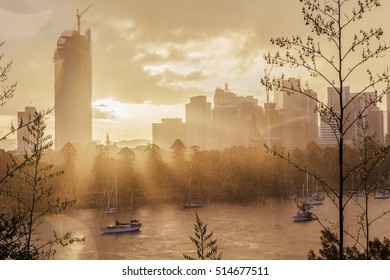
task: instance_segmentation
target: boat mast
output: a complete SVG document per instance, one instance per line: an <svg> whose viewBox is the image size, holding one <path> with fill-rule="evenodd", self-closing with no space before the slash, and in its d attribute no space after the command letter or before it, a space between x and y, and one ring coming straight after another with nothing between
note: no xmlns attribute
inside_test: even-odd
<svg viewBox="0 0 390 280"><path fill-rule="evenodd" d="M116 209L118 209L118 193L117 189L118 185L117 180L118 182L117 177L116 175L115 179L116 191L116 199L115 203L116 205Z"/></svg>
<svg viewBox="0 0 390 280"><path fill-rule="evenodd" d="M308 173L306 173L306 187L307 197L309 197L309 182Z"/></svg>

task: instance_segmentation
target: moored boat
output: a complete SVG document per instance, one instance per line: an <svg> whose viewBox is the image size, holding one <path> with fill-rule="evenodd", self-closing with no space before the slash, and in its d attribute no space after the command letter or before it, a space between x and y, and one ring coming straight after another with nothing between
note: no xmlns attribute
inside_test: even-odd
<svg viewBox="0 0 390 280"><path fill-rule="evenodd" d="M199 208L203 207L203 204L199 202L190 202L186 203L182 206L185 208Z"/></svg>
<svg viewBox="0 0 390 280"><path fill-rule="evenodd" d="M299 205L298 206L298 210L297 214L293 216L294 222L302 222L316 220L317 218L313 213L308 210L312 208L312 206L311 205L305 202L303 202Z"/></svg>
<svg viewBox="0 0 390 280"><path fill-rule="evenodd" d="M321 197L319 193L318 192L313 194L309 197L304 202L310 205L322 205L324 200L324 197Z"/></svg>
<svg viewBox="0 0 390 280"><path fill-rule="evenodd" d="M116 220L115 224L110 226L104 227L101 228L101 232L104 234L115 233L119 233L132 232L139 231L142 225L138 220L132 220L128 223L121 223L117 221Z"/></svg>
<svg viewBox="0 0 390 280"><path fill-rule="evenodd" d="M102 234L119 233L132 232L139 231L142 225L143 224L138 221L140 220L132 219L127 223L123 223L118 221L118 213L117 208L118 203L117 194L117 177L116 180L115 185L116 195L115 204L116 207L114 208L115 212L112 212L116 214L116 219L114 224L106 226L107 227L101 227L100 229Z"/></svg>
<svg viewBox="0 0 390 280"><path fill-rule="evenodd" d="M294 220L294 222L303 222L310 221L318 219L317 218L314 214L308 211L306 212L298 212L297 215L293 216Z"/></svg>
<svg viewBox="0 0 390 280"><path fill-rule="evenodd" d="M390 195L389 191L378 191L380 192L373 197L376 199L388 199L390 196Z"/></svg>

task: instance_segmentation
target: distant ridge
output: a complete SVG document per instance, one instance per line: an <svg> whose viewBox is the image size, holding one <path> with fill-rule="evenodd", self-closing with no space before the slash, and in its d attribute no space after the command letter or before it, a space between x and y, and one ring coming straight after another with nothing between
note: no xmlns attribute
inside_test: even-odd
<svg viewBox="0 0 390 280"><path fill-rule="evenodd" d="M151 143L151 140L143 139L133 139L131 140L122 140L118 142L117 141L117 146L120 147L124 147L135 148L137 146L144 145L148 145L146 144Z"/></svg>

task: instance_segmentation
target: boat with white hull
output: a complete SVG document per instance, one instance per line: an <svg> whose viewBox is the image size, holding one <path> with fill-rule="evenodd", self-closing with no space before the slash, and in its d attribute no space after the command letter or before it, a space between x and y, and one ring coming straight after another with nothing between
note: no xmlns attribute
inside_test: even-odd
<svg viewBox="0 0 390 280"><path fill-rule="evenodd" d="M380 192L373 197L376 199L389 199L390 195L389 191L378 191Z"/></svg>
<svg viewBox="0 0 390 280"><path fill-rule="evenodd" d="M123 223L118 221L117 201L117 177L115 186L116 192L116 198L115 202L116 204L114 210L115 208L116 219L114 224L106 226L107 227L101 227L100 229L103 234L123 233L139 231L142 225L143 224L138 221L140 220L133 219L131 220L127 223Z"/></svg>
<svg viewBox="0 0 390 280"><path fill-rule="evenodd" d="M104 234L117 233L122 233L139 231L142 225L138 220L132 220L128 223L121 223L117 221L116 221L114 225L101 228L101 232Z"/></svg>

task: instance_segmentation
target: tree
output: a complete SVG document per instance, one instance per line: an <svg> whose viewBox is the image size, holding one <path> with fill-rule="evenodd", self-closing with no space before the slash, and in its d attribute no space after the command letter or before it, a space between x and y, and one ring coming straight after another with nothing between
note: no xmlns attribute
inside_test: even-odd
<svg viewBox="0 0 390 280"><path fill-rule="evenodd" d="M118 153L118 154L126 164L127 167L132 170L134 167L135 155L133 151L129 148L127 147L123 147Z"/></svg>
<svg viewBox="0 0 390 280"><path fill-rule="evenodd" d="M175 165L179 165L184 163L186 159L186 148L184 144L180 139L176 139L170 148L172 153L172 159Z"/></svg>
<svg viewBox="0 0 390 280"><path fill-rule="evenodd" d="M4 106L7 101L13 97L14 92L16 89L17 84L16 82L9 85L3 85L3 91L0 95L0 107ZM7 76L10 71L11 71L12 65L12 61L11 61L7 63L6 62L5 66L0 65L0 83L2 84L6 82L8 77ZM3 58L5 54L3 52L0 56L0 62ZM4 46L4 42L2 42L1 44L0 42L0 47ZM2 140L5 138L3 137L0 139Z"/></svg>
<svg viewBox="0 0 390 280"><path fill-rule="evenodd" d="M390 260L390 240L385 237L382 243L377 237L373 241L369 241L368 248L371 253L367 259L366 250L362 252L358 250L356 246L351 246L353 247L346 246L343 251L344 254L343 259L354 260L361 260L365 259L374 260ZM321 237L322 249L319 250L319 255L316 255L312 249L307 256L309 260L334 260L339 259L339 252L338 239L336 234L331 231L330 229L320 231L322 235Z"/></svg>
<svg viewBox="0 0 390 280"><path fill-rule="evenodd" d="M301 36L285 37L271 39L271 43L281 49L285 49L284 53L278 52L274 55L266 54L265 59L268 63L282 67L287 66L306 70L312 78L319 78L334 90L338 100L332 104L326 103L317 98L308 87L295 87L290 83L284 83L279 80L270 81L267 77L261 80L267 90L277 88L289 94L302 94L318 103L316 109L319 113L322 120L329 125L337 142L338 150L338 185L332 185L325 181L318 175L311 171L311 175L321 182L327 192L336 198L334 201L339 213L338 225L339 229L339 258L344 259L344 210L349 201L344 199L345 184L350 175L358 168L359 164L352 167L347 166L345 160L345 139L356 126L357 121L367 112L368 108L381 101L389 85L389 74L388 69L376 75L369 68L369 63L382 57L389 47L382 42L383 30L379 28L362 29L361 21L366 13L381 5L379 0L352 1L346 0L300 0L303 6L302 13L306 26L310 27L311 35L305 39ZM348 99L346 95L345 86L354 79L361 81L364 71L367 75L367 82L361 85L355 96ZM354 103L368 91L372 92L359 114L355 116L352 109ZM269 146L271 152L287 160L289 158ZM306 167L296 165L297 168L305 172L309 172ZM378 87L384 84L384 89L380 91Z"/></svg>
<svg viewBox="0 0 390 280"><path fill-rule="evenodd" d="M218 248L216 245L217 240L212 238L213 232L207 234L207 224L204 224L199 217L196 211L196 218L194 226L195 233L195 237L190 237L191 241L195 244L197 251L197 258L189 256L190 255L183 254L184 258L188 260L221 260L222 256L222 253L218 254Z"/></svg>
<svg viewBox="0 0 390 280"><path fill-rule="evenodd" d="M190 174L189 163L186 156L186 147L180 139L176 139L170 148L171 152L172 164L172 172L173 177L172 180L172 184L173 194L177 197L183 196L184 192L183 191L186 185L190 192L190 189L192 184ZM189 197L186 199L190 199Z"/></svg>
<svg viewBox="0 0 390 280"><path fill-rule="evenodd" d="M43 165L42 162L45 151L53 145L50 137L44 135L45 126L45 118L50 114L51 110L37 113L24 123L20 122L15 128L11 123L11 130L0 137L1 142L19 129L26 128L33 137L24 140L30 145L30 150L25 152L23 156L15 157L9 153L3 152L0 170L0 201L1 205L0 212L0 259L40 259L51 258L56 251L52 247L56 244L66 245L83 240L83 238L75 238L68 232L62 236L58 236L55 232L50 240L39 240L37 236L40 226L47 215L59 213L74 204L74 201L61 200L60 198L53 200L54 188L49 181L63 172L50 172L52 165ZM0 82L4 91L0 94L0 107L4 106L9 99L13 97L17 83L9 85L2 85L7 81L7 77L12 65L12 60L4 66L0 65ZM0 54L0 62L3 58L5 54Z"/></svg>
<svg viewBox="0 0 390 280"><path fill-rule="evenodd" d="M137 191L138 181L134 167L135 161L135 155L133 151L127 147L123 147L118 153L121 159L119 162L118 173L119 171L119 185L121 186L120 190L122 202L125 200L126 202L130 201L132 205L133 195L134 191Z"/></svg>
<svg viewBox="0 0 390 280"><path fill-rule="evenodd" d="M377 217L370 217L369 212L369 195L370 195L376 192L385 179L377 175L375 171L377 170L381 162L383 162L388 152L389 147L385 147L376 141L374 137L368 136L367 132L368 126L366 116L359 123L361 138L355 143L357 154L359 157L358 161L360 164L355 172L358 178L359 184L353 188L353 194L364 193L364 200L363 204L359 199L355 199L355 195L351 195L348 199L352 199L360 208L362 212L358 221L359 229L357 236L359 236L361 230L365 239L365 245L358 238L354 238L356 243L364 248L366 259L371 259L370 230L371 225L380 218L390 212L390 210L385 211Z"/></svg>
<svg viewBox="0 0 390 280"><path fill-rule="evenodd" d="M62 180L62 194L68 196L76 197L76 193L78 185L78 178L76 170L77 154L76 149L72 143L68 142L62 147L60 152L62 157L63 163L62 167L64 171L64 174Z"/></svg>
<svg viewBox="0 0 390 280"><path fill-rule="evenodd" d="M45 136L44 132L46 127L45 120L50 111L48 112L36 112L32 123L26 126L32 138L24 139L29 145L31 151L26 151L21 166L18 159L13 157L9 169L14 170L0 190L1 197L6 206L1 211L2 221L0 224L0 230L3 240L0 244L3 248L0 249L1 254L0 259L49 259L53 257L55 253L52 246L59 244L65 246L74 242L84 241L84 239L73 237L71 233L67 232L62 236L58 236L55 231L49 240L40 240L38 236L40 226L48 215L61 213L73 205L76 200L63 200L59 198L54 199L54 186L49 182L53 178L63 174L63 171L51 172L53 165L47 165L43 164L44 154L53 144L50 136ZM7 248L5 251L3 245Z"/></svg>
<svg viewBox="0 0 390 280"><path fill-rule="evenodd" d="M109 151L107 146L100 144L95 147L95 155L92 172L93 176L93 181L89 191L88 198L87 196L89 206L101 207L103 203L103 192L110 192L108 187L113 184L115 176L115 160L109 157Z"/></svg>
<svg viewBox="0 0 390 280"><path fill-rule="evenodd" d="M155 199L162 200L173 197L172 192L172 185L171 183L172 175L167 165L164 161L162 155L162 149L158 145L154 144L148 144L144 151L145 151L146 155L146 170L145 177L146 181L147 189L149 197Z"/></svg>
<svg viewBox="0 0 390 280"><path fill-rule="evenodd" d="M162 151L160 147L158 145L154 144L148 144L146 148L145 147L145 151L147 155L147 161L148 165L152 168L157 168L158 166L162 161Z"/></svg>

